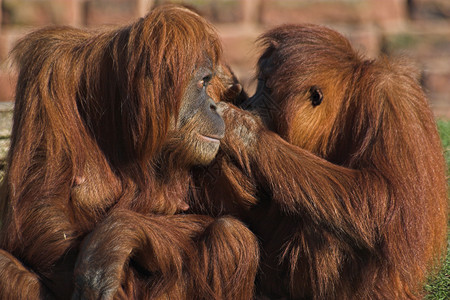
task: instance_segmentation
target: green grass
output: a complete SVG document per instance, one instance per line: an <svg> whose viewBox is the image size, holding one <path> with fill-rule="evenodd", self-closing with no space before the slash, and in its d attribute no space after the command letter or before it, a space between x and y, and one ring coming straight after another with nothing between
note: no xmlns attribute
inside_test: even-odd
<svg viewBox="0 0 450 300"><path fill-rule="evenodd" d="M444 149L446 161L447 161L448 169L450 172L450 120L439 120L437 121L438 129L439 131L441 136L442 142Z"/></svg>
<svg viewBox="0 0 450 300"><path fill-rule="evenodd" d="M429 293L426 298L428 300L445 300L450 299L450 225L449 223L448 238L448 248L446 257L444 263L441 270L437 275L430 279L428 284L425 287L426 291ZM450 120L438 120L437 123L442 142L444 149L444 153L448 168L447 174L450 174ZM448 177L449 187L450 185L450 177Z"/></svg>

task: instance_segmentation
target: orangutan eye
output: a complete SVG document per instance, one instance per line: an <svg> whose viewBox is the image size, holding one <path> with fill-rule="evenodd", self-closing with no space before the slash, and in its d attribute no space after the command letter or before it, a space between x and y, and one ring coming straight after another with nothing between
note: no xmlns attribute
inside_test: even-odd
<svg viewBox="0 0 450 300"><path fill-rule="evenodd" d="M321 104L323 100L323 94L320 88L316 86L312 86L310 89L310 99L313 106L314 107L315 107Z"/></svg>
<svg viewBox="0 0 450 300"><path fill-rule="evenodd" d="M207 75L197 82L197 87L200 89L206 88L211 80L212 79L212 75Z"/></svg>

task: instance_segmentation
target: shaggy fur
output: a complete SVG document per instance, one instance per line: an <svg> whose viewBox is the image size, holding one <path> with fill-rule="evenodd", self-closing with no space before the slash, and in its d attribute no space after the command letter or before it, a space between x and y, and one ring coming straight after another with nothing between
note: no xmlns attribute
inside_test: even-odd
<svg viewBox="0 0 450 300"><path fill-rule="evenodd" d="M41 299L47 292L60 299L69 299L74 287L73 268L78 256L75 274L76 298L82 293L88 298L115 297L194 299L251 299L258 256L258 250L255 238L240 222L231 218L213 219L207 216L173 214L186 209L186 199L190 181L188 167L196 153L187 153L186 141L180 141L180 136L188 136L193 126L189 124L178 131L170 130L177 119L185 90L195 69L205 64L217 65L221 49L216 35L210 25L196 14L183 8L164 6L155 9L146 16L127 26L93 31L64 27L47 28L31 33L18 43L12 54L19 69L11 144L1 203L0 247L5 250L0 253L0 298Z"/></svg>
<svg viewBox="0 0 450 300"><path fill-rule="evenodd" d="M247 222L262 244L261 270L258 277L258 293L272 298L307 299L417 299L422 297L424 280L442 256L446 246L447 206L447 193L445 168L440 141L432 114L413 70L407 63L382 58L374 60L364 58L353 50L347 39L333 30L313 25L293 25L276 28L263 35L260 40L264 50L258 65L259 88L255 96L241 104L252 109L252 113L229 106L223 107L227 130L220 154L207 173L199 172L197 180L204 188L197 191L198 202L196 209L215 215L232 212ZM262 120L274 131L269 131L263 126Z"/></svg>

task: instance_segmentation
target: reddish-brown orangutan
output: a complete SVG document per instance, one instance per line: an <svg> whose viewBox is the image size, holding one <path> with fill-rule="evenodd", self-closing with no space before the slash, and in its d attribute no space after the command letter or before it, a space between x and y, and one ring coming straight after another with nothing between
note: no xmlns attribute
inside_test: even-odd
<svg viewBox="0 0 450 300"><path fill-rule="evenodd" d="M43 29L30 34L20 41L12 53L19 70L11 145L1 203L0 262L0 298L5 299L80 299L132 298L137 299L251 299L258 260L258 246L252 233L240 222L230 217L213 218L200 215L176 214L187 209L187 198L191 179L189 171L192 166L208 164L215 157L225 130L223 121L206 89L217 68L221 50L217 35L208 23L196 14L184 8L166 6L157 8L131 25L107 30L92 31L61 27Z"/></svg>
<svg viewBox="0 0 450 300"><path fill-rule="evenodd" d="M256 95L240 104L252 112L243 111L232 106L220 105L226 124L226 134L221 143L222 151L207 171L198 173L196 181L204 187L195 190L194 196L202 198L193 209L200 209L214 215L231 212L246 221L262 243L260 269L257 281L257 293L273 299L414 299L422 297L422 287L428 271L432 270L445 249L447 214L447 195L445 169L441 146L432 114L413 70L401 61L391 62L384 58L372 60L364 58L355 52L348 41L336 31L313 25L287 25L267 32L261 39L264 50L258 64L258 86Z"/></svg>

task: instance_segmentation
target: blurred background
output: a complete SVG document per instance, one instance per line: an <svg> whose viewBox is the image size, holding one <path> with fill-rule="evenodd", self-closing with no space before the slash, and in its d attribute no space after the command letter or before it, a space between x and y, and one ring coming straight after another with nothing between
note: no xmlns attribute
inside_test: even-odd
<svg viewBox="0 0 450 300"><path fill-rule="evenodd" d="M215 25L222 39L225 57L247 89L251 94L254 88L253 76L255 63L259 53L254 41L265 30L282 23L300 23L304 22L323 24L338 30L350 39L355 47L370 57L375 57L381 54L408 56L421 71L421 80L428 95L433 111L437 117L450 119L450 0L210 0L186 0L182 1L150 0L0 0L0 101L5 102L12 101L16 76L7 59L8 53L18 39L31 30L50 24L61 24L79 27L93 27L110 24L128 23L145 14L152 6L164 3L180 3L193 7Z"/></svg>

